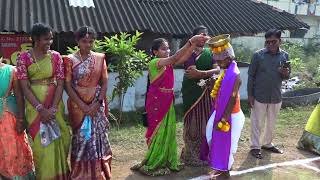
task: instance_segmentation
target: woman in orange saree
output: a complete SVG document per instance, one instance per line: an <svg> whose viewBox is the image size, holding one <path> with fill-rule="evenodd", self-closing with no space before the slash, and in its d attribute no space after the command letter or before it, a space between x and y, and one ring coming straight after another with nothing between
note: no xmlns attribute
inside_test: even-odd
<svg viewBox="0 0 320 180"><path fill-rule="evenodd" d="M62 101L62 97L64 78L64 68L62 59L59 53L49 49L53 39L51 28L48 27L42 24L35 24L32 28L31 33L33 44L33 48L29 51L21 53L17 60L17 76L20 81L21 87L26 100L26 119L29 132L33 140L32 147L35 166L36 176L37 179L46 180L67 180L69 177L69 170L67 160L70 142L70 132L68 127L64 118L64 106ZM49 127L55 127L54 132L58 131L54 139L49 139L46 133Z"/></svg>
<svg viewBox="0 0 320 180"><path fill-rule="evenodd" d="M16 70L13 66L2 63L2 58L0 58L0 127L0 179L10 179L21 180L26 179L31 180L35 179L34 173L34 169L31 149L28 142L27 136L24 130L23 123L24 117L24 113L23 97L20 90L16 75Z"/></svg>
<svg viewBox="0 0 320 180"><path fill-rule="evenodd" d="M102 180L111 178L111 168L112 152L110 146L108 137L109 127L109 122L107 118L107 104L106 100L107 80L107 68L104 54L98 53L91 51L95 38L95 33L93 29L89 27L81 27L76 33L76 39L81 50L64 58L66 70L66 89L69 96L68 103L69 118L73 132L71 156L71 179L95 179Z"/></svg>

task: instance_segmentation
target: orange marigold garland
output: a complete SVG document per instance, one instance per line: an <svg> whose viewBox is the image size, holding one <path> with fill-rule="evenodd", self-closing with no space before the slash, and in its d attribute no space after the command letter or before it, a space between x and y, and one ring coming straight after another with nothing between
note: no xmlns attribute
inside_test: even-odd
<svg viewBox="0 0 320 180"><path fill-rule="evenodd" d="M216 97L221 86L222 80L223 79L225 74L225 70L223 71L222 72L216 81L210 95L211 95L212 98L216 98Z"/></svg>
<svg viewBox="0 0 320 180"><path fill-rule="evenodd" d="M210 97L216 98L217 95L221 86L221 84L225 74L225 69L220 75L216 81L214 86L212 90L210 95L212 96ZM223 120L221 120L217 125L217 129L224 132L228 132L230 129L230 125L227 121Z"/></svg>
<svg viewBox="0 0 320 180"><path fill-rule="evenodd" d="M217 125L217 129L224 132L228 132L230 129L230 125L227 121L223 120L221 120Z"/></svg>

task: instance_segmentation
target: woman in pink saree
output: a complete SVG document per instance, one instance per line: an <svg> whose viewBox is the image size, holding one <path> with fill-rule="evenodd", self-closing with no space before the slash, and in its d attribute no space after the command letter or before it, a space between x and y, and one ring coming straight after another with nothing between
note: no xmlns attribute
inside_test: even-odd
<svg viewBox="0 0 320 180"><path fill-rule="evenodd" d="M198 43L204 43L207 39L207 37L202 35L196 35L189 40L177 53L172 56L169 56L170 52L169 46L167 40L161 38L153 40L152 52L153 58L149 63L149 75L150 85L147 94L146 103L146 107L148 126L146 134L146 139L148 147L148 150L143 161L139 164L131 168L133 170L137 170L147 175L156 176L168 174L172 171L178 171L181 169L179 160L177 154L176 129L176 120L174 106L174 77L173 64L183 63L192 53Z"/></svg>

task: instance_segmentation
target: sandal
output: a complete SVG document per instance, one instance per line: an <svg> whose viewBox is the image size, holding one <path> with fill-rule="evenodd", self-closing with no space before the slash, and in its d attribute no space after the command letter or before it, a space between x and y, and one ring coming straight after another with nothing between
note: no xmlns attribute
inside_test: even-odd
<svg viewBox="0 0 320 180"><path fill-rule="evenodd" d="M263 157L261 153L261 150L259 149L251 149L250 152L250 154L254 157L258 159L263 159Z"/></svg>
<svg viewBox="0 0 320 180"><path fill-rule="evenodd" d="M277 147L275 146L270 147L262 146L261 148L268 151L275 153L283 154L283 151Z"/></svg>

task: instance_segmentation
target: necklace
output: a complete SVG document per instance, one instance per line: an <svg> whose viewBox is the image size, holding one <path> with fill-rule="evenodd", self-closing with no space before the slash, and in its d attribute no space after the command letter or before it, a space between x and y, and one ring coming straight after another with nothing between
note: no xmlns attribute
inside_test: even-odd
<svg viewBox="0 0 320 180"><path fill-rule="evenodd" d="M223 79L225 74L225 70L224 69L216 81L212 90L210 94L212 98L216 99L216 97L220 89L221 85Z"/></svg>
<svg viewBox="0 0 320 180"><path fill-rule="evenodd" d="M32 57L32 58L37 66L38 70L41 71L41 69L35 56L34 50L33 49L31 53Z"/></svg>
<svg viewBox="0 0 320 180"><path fill-rule="evenodd" d="M81 52L80 54L80 50L79 49L78 54L79 58L82 63L84 60L82 57ZM90 51L87 58L86 59L90 58L91 56L91 51Z"/></svg>

